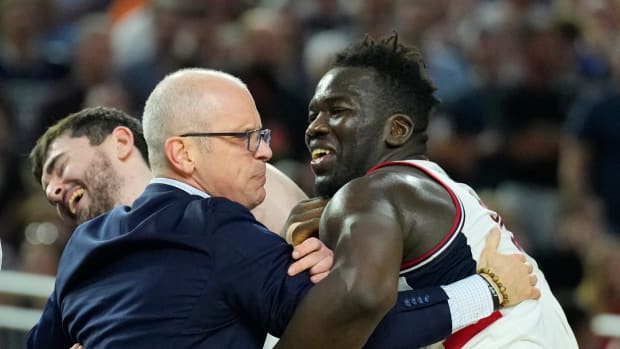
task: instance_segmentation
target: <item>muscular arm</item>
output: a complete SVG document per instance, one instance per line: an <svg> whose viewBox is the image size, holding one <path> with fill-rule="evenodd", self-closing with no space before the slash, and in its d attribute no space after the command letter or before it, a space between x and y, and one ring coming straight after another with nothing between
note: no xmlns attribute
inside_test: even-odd
<svg viewBox="0 0 620 349"><path fill-rule="evenodd" d="M321 236L328 246L335 247L335 265L331 275L312 289L301 303L286 330L278 348L303 348L307 347L354 348L363 346L380 348L413 347L428 345L447 337L454 331L490 315L493 310L492 298L487 284L481 277L474 275L445 287L440 286L399 292L396 304L379 325L370 340L366 341L385 312L393 305L396 297L404 237L400 223L401 219L395 207L386 201L386 190L380 190L373 195L359 195L368 192L368 183L357 186L352 182L336 195L327 207L321 222ZM530 271L524 270L523 259L513 255L501 255L496 252L500 234L495 234L495 241L487 246L490 253L489 265L495 270L510 270L514 272L502 275L501 280L514 280L525 286L522 292L510 294L516 304L525 299L537 298L529 278Z"/></svg>
<svg viewBox="0 0 620 349"><path fill-rule="evenodd" d="M358 186L350 184L337 194L327 207L321 223L321 236L329 246L335 247L335 258L334 267L330 275L310 291L298 307L277 348L315 348L319 347L342 348L362 347L376 326L396 301L399 271L401 262L403 237L394 208L385 200L370 200L370 197L363 197L365 184L358 182ZM354 200L349 199L349 195L354 195ZM307 334L312 328L312 336Z"/></svg>

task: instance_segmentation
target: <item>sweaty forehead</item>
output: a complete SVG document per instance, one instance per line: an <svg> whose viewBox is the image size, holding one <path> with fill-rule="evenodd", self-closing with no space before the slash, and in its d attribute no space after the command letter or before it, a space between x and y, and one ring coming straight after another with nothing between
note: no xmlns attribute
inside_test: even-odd
<svg viewBox="0 0 620 349"><path fill-rule="evenodd" d="M378 74L373 70L368 68L358 67L336 67L327 72L319 82L312 100L316 102L329 98L337 97L364 98L376 92L378 87L377 80Z"/></svg>

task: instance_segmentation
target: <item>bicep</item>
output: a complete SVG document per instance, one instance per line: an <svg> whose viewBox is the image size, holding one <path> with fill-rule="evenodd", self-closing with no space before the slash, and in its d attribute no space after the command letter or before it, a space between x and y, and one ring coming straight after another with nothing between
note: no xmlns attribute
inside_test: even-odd
<svg viewBox="0 0 620 349"><path fill-rule="evenodd" d="M375 288L382 285L392 288L397 281L400 264L402 259L403 239L401 229L389 207L380 207L382 203L362 205L365 207L347 207L340 213L338 209L333 210L328 207L321 225L320 233L325 235L328 241L334 241L334 268L340 270L345 282L351 287L371 287Z"/></svg>
<svg viewBox="0 0 620 349"><path fill-rule="evenodd" d="M380 202L351 203L351 200L341 200L337 195L330 203L324 213L321 225L322 238L326 236L334 250L335 261L333 269L326 278L311 289L298 308L279 344L279 348L356 347L363 345L384 315L394 303L397 293L398 275L402 253L402 237L401 230L394 217L392 208ZM314 335L308 339L307 328L315 328Z"/></svg>

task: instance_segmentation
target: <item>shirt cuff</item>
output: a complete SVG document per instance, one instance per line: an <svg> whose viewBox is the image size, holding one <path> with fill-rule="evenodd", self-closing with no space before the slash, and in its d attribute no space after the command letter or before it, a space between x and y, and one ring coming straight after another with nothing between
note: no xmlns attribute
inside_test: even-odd
<svg viewBox="0 0 620 349"><path fill-rule="evenodd" d="M490 315L494 310L492 296L489 291L487 282L480 276L476 274L446 286L441 286L448 296L448 303L452 320L452 334L462 328L477 322L477 321Z"/></svg>

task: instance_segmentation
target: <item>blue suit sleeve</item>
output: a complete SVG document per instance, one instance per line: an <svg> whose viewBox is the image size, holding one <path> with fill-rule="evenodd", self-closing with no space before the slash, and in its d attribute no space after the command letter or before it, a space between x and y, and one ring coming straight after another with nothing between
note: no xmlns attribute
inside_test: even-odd
<svg viewBox="0 0 620 349"><path fill-rule="evenodd" d="M450 336L452 329L452 321L448 301L448 297L441 287L430 287L424 289L399 292L397 301L395 305L382 320L367 342L364 348L417 348L438 342Z"/></svg>
<svg viewBox="0 0 620 349"><path fill-rule="evenodd" d="M27 349L37 349L41 348L50 349L67 349L74 344L67 335L62 325L62 320L57 302L56 301L56 293L54 292L49 298L41 317L37 324L30 331L27 342Z"/></svg>
<svg viewBox="0 0 620 349"><path fill-rule="evenodd" d="M290 320L298 304L305 295L312 285L308 273L303 273L290 278L286 273L292 261L292 247L278 235L271 232L254 220L238 220L225 222L217 240L222 248L217 249L222 255L215 258L218 262L218 270L225 270L226 276L219 279L224 281L223 287L226 297L239 314L253 322L256 326L276 336L280 336Z"/></svg>

